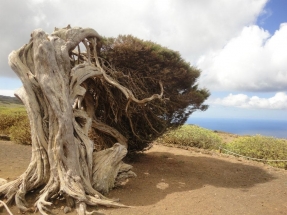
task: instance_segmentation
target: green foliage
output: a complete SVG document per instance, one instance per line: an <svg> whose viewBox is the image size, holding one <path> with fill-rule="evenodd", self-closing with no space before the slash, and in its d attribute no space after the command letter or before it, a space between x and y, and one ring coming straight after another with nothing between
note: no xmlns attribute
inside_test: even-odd
<svg viewBox="0 0 287 215"><path fill-rule="evenodd" d="M287 160L287 140L283 139L279 139L271 137L261 136L262 135L258 135L254 136L246 136L240 137L236 139L230 143L226 144L224 148L238 154L249 157L254 158L268 160ZM264 162L267 163L273 166L287 169L287 162Z"/></svg>
<svg viewBox="0 0 287 215"><path fill-rule="evenodd" d="M4 134L9 135L9 129L17 122L23 120L23 118L27 117L26 110L25 112L24 106L11 108L0 106L0 133Z"/></svg>
<svg viewBox="0 0 287 215"><path fill-rule="evenodd" d="M193 125L185 125L173 130L166 133L156 140L158 142L164 144L171 144L183 146L189 146L206 149L218 149L221 147L228 150L232 152L240 155L263 160L260 162L266 163L272 166L287 169L287 162L268 162L264 160L287 160L287 139L280 139L258 135L254 136L242 136L234 139L232 142L224 144L220 136L216 133L210 130L206 129ZM223 150L224 153L229 153L227 152Z"/></svg>
<svg viewBox="0 0 287 215"><path fill-rule="evenodd" d="M136 151L144 149L150 143L160 136L168 129L175 128L185 123L189 116L196 110L206 110L207 106L202 103L208 98L209 94L208 90L204 89L199 89L196 84L197 80L200 75L200 70L192 66L180 56L178 52L169 49L152 42L141 40L130 35L114 38L104 38L101 42L102 44L99 55L104 63L104 66L109 76L125 87L131 90L137 99L141 99L148 98L154 94L161 94L160 82L163 87L163 100L156 99L144 104L140 104L128 101L122 93L116 88L97 79L86 81L89 87L89 91L96 100L95 117L105 124L114 128L128 138L129 151ZM106 144L112 145L114 140L108 137L105 133L101 133L97 131L97 136L102 138ZM113 68L109 70L106 68Z"/></svg>
<svg viewBox="0 0 287 215"><path fill-rule="evenodd" d="M27 117L26 117L21 120L22 121L17 121L10 129L10 134L12 141L16 142L15 143L28 145L31 144L31 133L30 128L29 121Z"/></svg>
<svg viewBox="0 0 287 215"><path fill-rule="evenodd" d="M14 142L21 144L31 144L31 137L29 121L27 115L26 111L23 105L15 105L11 106L0 106L0 133L11 137Z"/></svg>
<svg viewBox="0 0 287 215"><path fill-rule="evenodd" d="M220 136L212 131L207 129L202 128L195 125L184 125L176 129L170 131L166 133L161 137L157 140L157 142L162 143L174 144L184 146L188 146L206 149L218 149L220 144L222 144L222 140Z"/></svg>

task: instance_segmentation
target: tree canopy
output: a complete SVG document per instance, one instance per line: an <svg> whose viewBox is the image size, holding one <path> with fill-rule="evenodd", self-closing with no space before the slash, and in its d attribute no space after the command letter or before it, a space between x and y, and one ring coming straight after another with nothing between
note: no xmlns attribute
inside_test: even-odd
<svg viewBox="0 0 287 215"><path fill-rule="evenodd" d="M123 86L129 89L138 100L144 99L156 94L162 94L161 98L155 99L145 103L138 103L127 99L120 90L108 83L97 79L89 79L87 82L88 89L92 96L95 108L95 118L101 122L116 129L126 138L128 142L129 150L141 150L161 135L168 129L177 127L185 123L187 119L194 111L199 110L203 111L207 109L207 105L202 104L209 96L208 90L204 89L199 89L196 83L201 71L192 66L182 58L178 52L171 50L153 42L141 40L130 35L126 36L121 35L116 38L104 38L101 42L101 46L98 50L103 64L109 76ZM93 132L95 143L102 143L111 147L115 140L105 133L95 129Z"/></svg>

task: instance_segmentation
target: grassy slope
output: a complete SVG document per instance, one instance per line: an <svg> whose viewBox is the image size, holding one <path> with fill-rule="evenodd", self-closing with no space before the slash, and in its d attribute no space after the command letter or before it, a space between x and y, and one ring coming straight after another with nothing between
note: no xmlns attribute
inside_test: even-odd
<svg viewBox="0 0 287 215"><path fill-rule="evenodd" d="M22 104L22 103L17 97L13 97L0 95L0 102L4 104Z"/></svg>
<svg viewBox="0 0 287 215"><path fill-rule="evenodd" d="M12 97L0 95L0 108L4 108L2 107L9 108L13 108L17 107L21 108L22 106L24 109L24 106L21 100L16 97Z"/></svg>
<svg viewBox="0 0 287 215"><path fill-rule="evenodd" d="M26 111L24 106L22 102L16 97L12 97L0 95L0 124L1 122L0 129L0 140L10 140L10 136L11 136L10 132L7 132L10 130L4 129L8 126L6 126L7 122L9 125L11 117L8 117L7 119L7 115L14 115L17 113L21 113L25 114Z"/></svg>

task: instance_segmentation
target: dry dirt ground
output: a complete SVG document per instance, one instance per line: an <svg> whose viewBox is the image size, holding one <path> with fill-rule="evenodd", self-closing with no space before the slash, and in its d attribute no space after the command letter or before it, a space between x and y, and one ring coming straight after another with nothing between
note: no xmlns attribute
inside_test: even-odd
<svg viewBox="0 0 287 215"><path fill-rule="evenodd" d="M134 166L134 170L137 174L137 178L131 179L125 186L112 190L108 196L111 198L119 198L121 203L131 206L131 208L111 208L109 209L101 207L97 208L98 212L109 215L115 215L140 214L145 215L149 214L182 215L192 214L213 215L266 215L287 214L287 171L270 167L266 165L216 153L205 153L192 150L186 150L159 145L155 145L150 149L129 162ZM10 180L14 179L22 173L28 165L31 152L30 146L17 145L12 142L4 141L0 141L0 177ZM55 202L53 212L55 214L64 214L61 208L62 202ZM32 205L32 200L38 192L36 190L33 194L28 196L28 200ZM19 214L18 209L14 206L10 208L14 214ZM6 210L0 208L0 214L7 214ZM75 214L74 210L68 214Z"/></svg>

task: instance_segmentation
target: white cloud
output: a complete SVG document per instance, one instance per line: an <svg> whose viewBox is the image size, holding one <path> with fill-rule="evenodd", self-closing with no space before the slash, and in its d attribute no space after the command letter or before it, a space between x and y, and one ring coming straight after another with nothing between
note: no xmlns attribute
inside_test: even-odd
<svg viewBox="0 0 287 215"><path fill-rule="evenodd" d="M273 36L270 36L268 32L255 25L244 27L240 34L236 37L230 40L224 48L215 52L211 52L201 57L197 64L203 71L201 81L202 85L214 90L268 91L282 91L287 89L287 39L287 23L283 23Z"/></svg>
<svg viewBox="0 0 287 215"><path fill-rule="evenodd" d="M235 94L237 95L229 94L227 97L214 99L209 101L211 104L227 106L231 106L235 107L253 109L283 109L287 110L287 94L284 92L277 92L273 97L267 98L259 98L258 96L254 96L250 97L244 94Z"/></svg>
<svg viewBox="0 0 287 215"><path fill-rule="evenodd" d="M14 95L15 90L1 90L0 88L0 95L8 96L12 97L16 97Z"/></svg>
<svg viewBox="0 0 287 215"><path fill-rule="evenodd" d="M120 34L131 34L143 39L154 41L175 50L180 52L187 60L194 64L200 56L212 50L217 50L224 46L229 40L237 35L244 26L254 23L266 4L267 0L206 0L202 1L192 0L160 0L156 1L150 0L141 1L127 0L84 1L76 0L70 1L48 0L30 0L24 1L11 0L0 3L0 22L1 26L0 33L1 37L0 46L1 51L0 56L0 76L5 76L16 77L8 66L7 59L8 54L14 49L17 49L29 41L31 31L37 28L41 28L49 33L56 27L63 27L70 23L73 26L89 27L93 28L101 34L105 36L116 36Z"/></svg>

